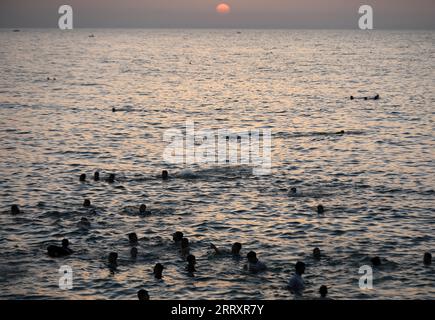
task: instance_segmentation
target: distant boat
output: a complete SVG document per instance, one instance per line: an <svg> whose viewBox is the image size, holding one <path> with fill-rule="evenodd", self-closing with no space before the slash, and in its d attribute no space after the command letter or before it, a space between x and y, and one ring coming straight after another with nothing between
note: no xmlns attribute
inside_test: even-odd
<svg viewBox="0 0 435 320"><path fill-rule="evenodd" d="M94 34L92 34L87 37L94 38L95 37Z"/></svg>
<svg viewBox="0 0 435 320"><path fill-rule="evenodd" d="M22 31L18 29L14 29L13 32L19 32Z"/></svg>

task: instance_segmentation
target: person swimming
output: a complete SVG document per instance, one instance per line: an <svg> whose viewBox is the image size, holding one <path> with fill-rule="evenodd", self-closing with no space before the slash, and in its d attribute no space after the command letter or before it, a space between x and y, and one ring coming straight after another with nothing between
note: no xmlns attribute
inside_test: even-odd
<svg viewBox="0 0 435 320"><path fill-rule="evenodd" d="M89 221L86 217L82 217L80 221L78 222L78 226L81 228L89 228L91 225Z"/></svg>
<svg viewBox="0 0 435 320"><path fill-rule="evenodd" d="M115 107L112 107L112 112L116 112L117 111Z"/></svg>
<svg viewBox="0 0 435 320"><path fill-rule="evenodd" d="M100 175L98 171L97 171L95 172L94 173L94 181L99 181L100 179Z"/></svg>
<svg viewBox="0 0 435 320"><path fill-rule="evenodd" d="M136 247L132 247L130 251L130 254L133 259L136 259L137 258L138 250Z"/></svg>
<svg viewBox="0 0 435 320"><path fill-rule="evenodd" d="M91 205L91 201L89 199L85 199L83 203L83 206L86 207L90 207Z"/></svg>
<svg viewBox="0 0 435 320"><path fill-rule="evenodd" d="M118 265L118 260L117 262L118 257L118 253L114 252L110 252L108 258L109 267L112 269L116 269L116 268Z"/></svg>
<svg viewBox="0 0 435 320"><path fill-rule="evenodd" d="M16 215L20 214L20 210L18 205L14 204L12 205L11 206L11 213L12 215Z"/></svg>
<svg viewBox="0 0 435 320"><path fill-rule="evenodd" d="M370 260L373 266L379 266L383 263L381 263L381 259L377 256L372 258L370 259L372 260Z"/></svg>
<svg viewBox="0 0 435 320"><path fill-rule="evenodd" d="M190 251L189 245L189 241L188 238L183 237L181 241L181 247L180 249L181 255L185 256L189 255Z"/></svg>
<svg viewBox="0 0 435 320"><path fill-rule="evenodd" d="M301 296L305 288L305 284L303 279L302 276L305 272L305 263L298 261L295 266L295 273L290 279L287 286L291 293L295 294L296 295Z"/></svg>
<svg viewBox="0 0 435 320"><path fill-rule="evenodd" d="M319 214L323 214L325 210L323 205L321 204L320 203L317 207L317 213Z"/></svg>
<svg viewBox="0 0 435 320"><path fill-rule="evenodd" d="M151 212L149 211L147 211L147 206L145 204L141 204L139 208L139 213L140 215L151 214Z"/></svg>
<svg viewBox="0 0 435 320"><path fill-rule="evenodd" d="M109 174L108 178L105 180L109 183L114 183L115 179L115 174L111 173L113 174Z"/></svg>
<svg viewBox="0 0 435 320"><path fill-rule="evenodd" d="M178 231L174 233L173 233L172 237L173 241L177 244L180 244L182 240L184 235L183 236L183 232Z"/></svg>
<svg viewBox="0 0 435 320"><path fill-rule="evenodd" d="M423 261L425 265L431 265L432 261L432 257L431 253L427 252L424 255Z"/></svg>
<svg viewBox="0 0 435 320"><path fill-rule="evenodd" d="M345 134L345 131L343 130L339 131L335 133L341 135Z"/></svg>
<svg viewBox="0 0 435 320"><path fill-rule="evenodd" d="M320 299L325 300L329 300L329 298L327 298L328 290L327 286L323 285L319 288Z"/></svg>
<svg viewBox="0 0 435 320"><path fill-rule="evenodd" d="M369 100L379 100L380 98L379 94L374 95L376 96L370 97L365 96L363 97L355 97L352 95L350 96L350 100L358 99Z"/></svg>
<svg viewBox="0 0 435 320"><path fill-rule="evenodd" d="M297 192L297 188L295 187L291 187L290 192L290 194L296 194Z"/></svg>
<svg viewBox="0 0 435 320"><path fill-rule="evenodd" d="M313 256L316 260L320 260L321 256L321 252L319 248L317 247L313 249Z"/></svg>
<svg viewBox="0 0 435 320"><path fill-rule="evenodd" d="M147 301L145 300L150 300L150 299L149 295L147 291L143 289L142 289L140 290L139 290L137 294L138 298L138 300L142 300Z"/></svg>
<svg viewBox="0 0 435 320"><path fill-rule="evenodd" d="M73 249L72 251L69 247L69 243L68 239L63 239L62 241L62 245L61 247L53 245L48 246L47 248L47 252L50 257L62 257L67 256L73 253Z"/></svg>
<svg viewBox="0 0 435 320"><path fill-rule="evenodd" d="M132 232L133 233L129 233L128 236L130 244L137 244L138 242L138 238L136 233Z"/></svg>
<svg viewBox="0 0 435 320"><path fill-rule="evenodd" d="M262 262L258 260L258 259L255 252L254 251L250 251L247 255L247 258L248 262L244 267L247 271L255 273L259 272L264 271L267 269L266 265Z"/></svg>
<svg viewBox="0 0 435 320"><path fill-rule="evenodd" d="M79 180L79 181L83 182L86 181L86 173L85 175L84 173L80 175Z"/></svg>
<svg viewBox="0 0 435 320"><path fill-rule="evenodd" d="M186 270L191 273L195 272L196 271L195 267L196 263L196 259L194 255L189 254L186 259L188 263Z"/></svg>
<svg viewBox="0 0 435 320"><path fill-rule="evenodd" d="M167 170L163 170L162 173L162 175L161 176L163 180L167 180L169 177L168 171Z"/></svg>
<svg viewBox="0 0 435 320"><path fill-rule="evenodd" d="M154 268L153 273L155 278L158 279L162 279L162 273L164 269L164 267L161 263L157 263Z"/></svg>
<svg viewBox="0 0 435 320"><path fill-rule="evenodd" d="M238 242L234 242L232 246L230 251L229 251L226 249L219 249L212 243L211 242L210 246L214 251L215 254L218 255L230 254L234 256L240 256L240 251L242 247L241 243Z"/></svg>

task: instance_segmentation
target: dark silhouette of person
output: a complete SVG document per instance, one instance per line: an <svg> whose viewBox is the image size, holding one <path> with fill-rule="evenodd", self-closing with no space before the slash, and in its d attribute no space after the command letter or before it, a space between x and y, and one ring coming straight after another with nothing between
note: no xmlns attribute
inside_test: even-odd
<svg viewBox="0 0 435 320"><path fill-rule="evenodd" d="M136 247L132 247L130 251L131 256L134 260L135 259L137 258L138 250Z"/></svg>
<svg viewBox="0 0 435 320"><path fill-rule="evenodd" d="M117 261L118 257L118 253L114 252L110 252L108 258L109 266L110 268L114 268L115 269L117 267L118 263Z"/></svg>
<svg viewBox="0 0 435 320"><path fill-rule="evenodd" d="M99 181L100 179L100 175L98 171L97 170L94 174L94 181Z"/></svg>
<svg viewBox="0 0 435 320"><path fill-rule="evenodd" d="M319 288L319 293L321 298L324 299L326 299L327 293L328 295L328 290L327 286L323 285Z"/></svg>
<svg viewBox="0 0 435 320"><path fill-rule="evenodd" d="M82 173L84 174L81 174L79 180L82 182L86 181L86 174Z"/></svg>
<svg viewBox="0 0 435 320"><path fill-rule="evenodd" d="M60 246L51 245L47 247L47 252L50 257L62 257L67 256L73 253L73 249L72 251L69 247L69 243L68 239L63 239L61 243L63 244Z"/></svg>
<svg viewBox="0 0 435 320"><path fill-rule="evenodd" d="M167 180L169 178L168 171L167 170L163 170L162 173L162 178L163 180Z"/></svg>
<svg viewBox="0 0 435 320"><path fill-rule="evenodd" d="M313 256L316 260L320 260L321 256L321 252L319 248L317 247L313 249Z"/></svg>
<svg viewBox="0 0 435 320"><path fill-rule="evenodd" d="M297 295L302 295L303 291L305 288L305 284L303 279L302 276L305 272L305 263L298 261L295 266L295 273L290 279L288 285L289 290L293 293Z"/></svg>
<svg viewBox="0 0 435 320"><path fill-rule="evenodd" d="M183 236L183 232L178 231L174 233L173 233L172 237L174 242L178 244L181 243L182 240L184 235Z"/></svg>
<svg viewBox="0 0 435 320"><path fill-rule="evenodd" d="M15 215L20 214L20 210L18 205L14 204L12 205L11 206L11 214Z"/></svg>
<svg viewBox="0 0 435 320"><path fill-rule="evenodd" d="M153 273L154 273L154 277L157 279L162 279L162 273L164 269L164 267L161 263L157 263L154 268Z"/></svg>
<svg viewBox="0 0 435 320"><path fill-rule="evenodd" d="M91 205L91 201L89 199L85 199L83 203L83 206L86 207L90 207Z"/></svg>
<svg viewBox="0 0 435 320"><path fill-rule="evenodd" d="M148 300L150 299L149 295L147 291L143 289L139 290L137 294L138 298L138 300Z"/></svg>
<svg viewBox="0 0 435 320"><path fill-rule="evenodd" d="M138 238L136 233L132 232L133 233L129 233L128 236L130 244L136 244L138 242Z"/></svg>
<svg viewBox="0 0 435 320"><path fill-rule="evenodd" d="M380 266L381 264L381 259L377 256L372 258L371 257L371 262L373 266Z"/></svg>
<svg viewBox="0 0 435 320"><path fill-rule="evenodd" d="M317 207L317 213L319 214L323 214L325 210L323 205L319 204Z"/></svg>
<svg viewBox="0 0 435 320"><path fill-rule="evenodd" d="M427 252L424 254L424 258L423 260L425 265L430 265L432 262L432 257L431 253Z"/></svg>
<svg viewBox="0 0 435 320"><path fill-rule="evenodd" d="M188 272L192 273L196 271L195 267L196 263L196 259L194 255L189 254L186 259L188 263L187 267L186 268Z"/></svg>
<svg viewBox="0 0 435 320"><path fill-rule="evenodd" d="M114 183L115 179L115 174L110 174L108 178L105 180L109 183Z"/></svg>

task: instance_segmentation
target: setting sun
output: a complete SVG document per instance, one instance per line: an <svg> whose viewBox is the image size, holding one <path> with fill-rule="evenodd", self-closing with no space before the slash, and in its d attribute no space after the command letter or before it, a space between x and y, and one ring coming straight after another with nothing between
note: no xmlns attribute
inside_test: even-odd
<svg viewBox="0 0 435 320"><path fill-rule="evenodd" d="M216 8L216 11L221 14L226 14L230 12L231 10L230 6L229 5L225 3L223 3L219 4Z"/></svg>

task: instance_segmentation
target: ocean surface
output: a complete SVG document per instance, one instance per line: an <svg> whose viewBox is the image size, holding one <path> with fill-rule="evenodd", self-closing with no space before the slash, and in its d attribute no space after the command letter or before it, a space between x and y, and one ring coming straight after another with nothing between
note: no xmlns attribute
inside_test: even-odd
<svg viewBox="0 0 435 320"><path fill-rule="evenodd" d="M135 299L138 289L147 289L152 299L295 299L285 288L297 261L306 262L304 299L317 298L320 285L327 284L332 299L435 299L435 266L423 266L423 253L435 251L435 161L434 114L435 94L435 31L211 30L23 30L19 32L3 29L0 34L0 299ZM197 130L226 129L234 133L270 128L272 146L270 175L255 175L250 164L218 163L175 164L166 162L164 134L172 129L184 130L187 121L193 121ZM183 231L198 262L193 278L185 269L186 262L171 241L173 231ZM381 256L382 266L373 269L373 290L359 289L359 267L369 264L372 256ZM253 275L243 270L246 252L256 250L259 259L268 265L268 272ZM235 241L242 242L242 260L213 256L209 243L228 249ZM47 245L58 244L67 237L75 254L65 258L49 258L46 252ZM68 265L73 269L73 290L59 289L59 266ZM136 232L139 237L137 260L131 258L127 233ZM107 256L112 250L119 253L119 266L114 273L107 267ZM152 269L158 261L165 266L163 281L154 279ZM349 96L371 96L379 93L381 100L349 100ZM140 204L146 204L152 214L143 217L136 213ZM83 230L77 224L83 216L89 219L92 227ZM314 246L323 250L320 262L311 257ZM10 205L19 204L22 214L10 215ZM110 184L103 179L111 173L116 173L116 183ZM169 170L170 180L161 181L161 170ZM93 172L99 170L102 181L92 181ZM324 205L325 213L320 215L315 211L318 204ZM93 203L90 209L81 205L86 197ZM80 173L87 173L87 182L79 182ZM288 193L291 187L297 187L297 194Z"/></svg>

